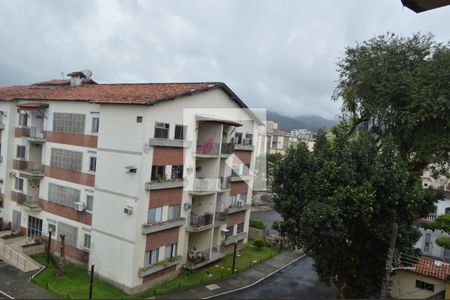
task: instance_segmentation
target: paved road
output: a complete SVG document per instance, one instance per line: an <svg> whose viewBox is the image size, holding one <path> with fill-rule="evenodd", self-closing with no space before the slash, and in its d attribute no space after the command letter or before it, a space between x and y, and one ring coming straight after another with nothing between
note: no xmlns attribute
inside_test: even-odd
<svg viewBox="0 0 450 300"><path fill-rule="evenodd" d="M320 282L312 265L313 261L311 257L306 257L300 260L268 278L253 286L246 289L218 297L213 299L286 299L309 298L335 298L335 289L327 286Z"/></svg>
<svg viewBox="0 0 450 300"><path fill-rule="evenodd" d="M272 225L275 221L279 220L283 220L282 219L281 215L277 212L273 210L266 210L264 211L252 211L251 214L251 218L254 219L259 219L263 221L266 227L266 228L270 229L271 233L274 232L276 233L276 231L272 229Z"/></svg>
<svg viewBox="0 0 450 300"><path fill-rule="evenodd" d="M36 286L31 283L29 279L33 272L24 273L11 266L0 260L0 299L11 299L6 295L8 295L17 299L54 299L55 297L47 292L47 291Z"/></svg>

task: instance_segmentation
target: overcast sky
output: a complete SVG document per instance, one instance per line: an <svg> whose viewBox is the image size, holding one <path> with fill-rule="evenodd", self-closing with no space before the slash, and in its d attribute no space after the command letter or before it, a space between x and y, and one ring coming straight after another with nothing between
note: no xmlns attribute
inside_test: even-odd
<svg viewBox="0 0 450 300"><path fill-rule="evenodd" d="M0 1L0 85L20 85L56 78L75 70L88 69L93 70L93 79L100 83L149 82L223 81L237 93L250 107L265 107L291 116L312 114L330 118L339 113L339 104L330 100L337 79L336 62L346 47L388 31L408 35L420 31L424 33L432 32L438 41L445 42L450 38L450 6L418 14L402 7L400 0L296 0L248 1L244 0L134 1L82 1L23 1Z"/></svg>

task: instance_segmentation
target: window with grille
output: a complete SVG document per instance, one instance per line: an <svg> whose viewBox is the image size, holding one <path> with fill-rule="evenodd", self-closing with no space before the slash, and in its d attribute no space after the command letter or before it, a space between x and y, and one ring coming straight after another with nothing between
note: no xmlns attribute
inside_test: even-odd
<svg viewBox="0 0 450 300"><path fill-rule="evenodd" d="M416 288L425 289L425 290L434 291L434 284L431 284L420 280L416 280Z"/></svg>
<svg viewBox="0 0 450 300"><path fill-rule="evenodd" d="M93 117L92 120L91 129L92 133L98 133L99 127L99 118L97 117Z"/></svg>
<svg viewBox="0 0 450 300"><path fill-rule="evenodd" d="M23 189L23 183L25 181L21 178L15 178L15 189L18 190L22 191Z"/></svg>
<svg viewBox="0 0 450 300"><path fill-rule="evenodd" d="M159 248L156 248L145 252L144 261L144 265L149 265L158 262L159 258Z"/></svg>
<svg viewBox="0 0 450 300"><path fill-rule="evenodd" d="M164 180L165 176L165 166L154 166L156 165L152 166L151 181L153 181Z"/></svg>
<svg viewBox="0 0 450 300"><path fill-rule="evenodd" d="M62 222L58 222L58 241L62 241L60 235L63 234L65 235L65 244L68 245L75 247L77 246L78 228L75 227Z"/></svg>
<svg viewBox="0 0 450 300"><path fill-rule="evenodd" d="M72 208L75 208L75 202L78 202L80 198L80 192L79 190L51 183L49 183L48 196L48 201L54 202L61 205Z"/></svg>
<svg viewBox="0 0 450 300"><path fill-rule="evenodd" d="M172 166L172 172L171 177L173 180L178 179L182 179L183 177L183 167L182 165L180 166Z"/></svg>
<svg viewBox="0 0 450 300"><path fill-rule="evenodd" d="M91 241L91 235L86 233L84 235L84 245L83 243L84 248L89 249L90 249Z"/></svg>
<svg viewBox="0 0 450 300"><path fill-rule="evenodd" d="M18 145L17 148L17 158L25 159L26 147L24 146Z"/></svg>
<svg viewBox="0 0 450 300"><path fill-rule="evenodd" d="M181 205L180 204L176 205L171 205L169 206L168 215L168 220L180 219L180 215Z"/></svg>
<svg viewBox="0 0 450 300"><path fill-rule="evenodd" d="M166 139L168 138L169 130L169 124L167 123L156 122L155 125L155 138L162 138Z"/></svg>
<svg viewBox="0 0 450 300"><path fill-rule="evenodd" d="M86 210L91 211L92 213L93 209L93 205L94 197L91 195L87 195L86 198Z"/></svg>
<svg viewBox="0 0 450 300"><path fill-rule="evenodd" d="M53 124L53 131L57 132L76 133L80 134L84 134L85 130L85 114L65 113L54 113Z"/></svg>
<svg viewBox="0 0 450 300"><path fill-rule="evenodd" d="M183 140L185 139L186 126L182 125L175 125L175 134L174 138L176 139Z"/></svg>
<svg viewBox="0 0 450 300"><path fill-rule="evenodd" d="M173 243L175 244L166 245L165 248L165 254L164 258L167 259L172 258L177 256L177 243Z"/></svg>
<svg viewBox="0 0 450 300"><path fill-rule="evenodd" d="M244 230L244 223L241 223L237 224L237 234L242 233Z"/></svg>
<svg viewBox="0 0 450 300"><path fill-rule="evenodd" d="M158 223L162 221L162 207L157 207L159 208L152 208L148 210L148 216L147 223L150 224Z"/></svg>
<svg viewBox="0 0 450 300"><path fill-rule="evenodd" d="M229 226L227 227L227 231L225 235L227 236L225 237L233 236L234 232L233 233L234 229L234 225Z"/></svg>
<svg viewBox="0 0 450 300"><path fill-rule="evenodd" d="M72 151L54 148L51 148L51 156L50 163L51 167L53 167L71 170L81 172L82 166L82 152Z"/></svg>
<svg viewBox="0 0 450 300"><path fill-rule="evenodd" d="M28 115L24 113L20 113L19 116L19 126L24 127L28 126L27 125Z"/></svg>

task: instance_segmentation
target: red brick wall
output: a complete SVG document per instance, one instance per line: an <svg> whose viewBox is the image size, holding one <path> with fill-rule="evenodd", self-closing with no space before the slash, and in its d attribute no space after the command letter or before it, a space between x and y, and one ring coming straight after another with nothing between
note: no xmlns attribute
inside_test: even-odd
<svg viewBox="0 0 450 300"><path fill-rule="evenodd" d="M53 167L49 166L45 166L45 176L53 178L71 182L83 185L94 187L95 179L95 175L69 170L58 168Z"/></svg>
<svg viewBox="0 0 450 300"><path fill-rule="evenodd" d="M150 195L149 208L153 208L160 207L166 205L170 205L181 204L183 188L176 188L172 189L168 189L154 190L150 192Z"/></svg>
<svg viewBox="0 0 450 300"><path fill-rule="evenodd" d="M56 203L49 201L43 200L39 200L40 205L43 210L54 214L60 216L79 222L87 225L91 225L92 223L92 216L90 213L84 212L77 212L75 209L60 205Z"/></svg>
<svg viewBox="0 0 450 300"><path fill-rule="evenodd" d="M153 156L153 165L183 165L183 148L165 147L154 147Z"/></svg>
<svg viewBox="0 0 450 300"><path fill-rule="evenodd" d="M176 271L176 266L172 266L168 268L167 268L149 275L143 277L143 282L147 282L155 279L160 277L161 276L168 274L172 272Z"/></svg>
<svg viewBox="0 0 450 300"><path fill-rule="evenodd" d="M230 195L235 195L245 193L247 193L248 189L248 184L247 186L246 182L232 182L231 185Z"/></svg>
<svg viewBox="0 0 450 300"><path fill-rule="evenodd" d="M93 148L97 148L97 142L98 138L94 135L88 135L72 133L58 132L46 131L45 136L46 140L50 142L57 143L73 145Z"/></svg>
<svg viewBox="0 0 450 300"><path fill-rule="evenodd" d="M86 264L89 262L89 253L75 247L66 244L65 247L65 256L67 256ZM60 243L59 241L52 238L51 246L51 250L56 253L60 254ZM48 237L46 236L42 236L42 237L46 244L47 246Z"/></svg>
<svg viewBox="0 0 450 300"><path fill-rule="evenodd" d="M178 236L180 228L176 227L171 229L166 230L150 234L147 235L146 240L146 249L147 251L153 249L158 248L165 245L176 243L178 242Z"/></svg>
<svg viewBox="0 0 450 300"><path fill-rule="evenodd" d="M228 215L227 220L227 226L235 225L236 224L243 223L245 220L245 211L241 211L236 213L230 214Z"/></svg>
<svg viewBox="0 0 450 300"><path fill-rule="evenodd" d="M237 157L238 158L245 164L250 164L251 160L251 156L252 152L248 151L236 151L235 149L234 153ZM235 161L237 161L236 159Z"/></svg>

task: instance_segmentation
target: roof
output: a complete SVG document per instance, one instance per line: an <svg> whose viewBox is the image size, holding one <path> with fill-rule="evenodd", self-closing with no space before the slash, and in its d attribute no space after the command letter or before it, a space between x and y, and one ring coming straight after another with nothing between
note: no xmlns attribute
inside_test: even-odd
<svg viewBox="0 0 450 300"><path fill-rule="evenodd" d="M403 5L409 8L415 12L418 13L426 11L444 6L449 5L450 5L450 0L401 0Z"/></svg>
<svg viewBox="0 0 450 300"><path fill-rule="evenodd" d="M61 80L55 79L51 80L35 83L31 85L38 86L63 86L65 85L70 86L70 79L63 79ZM91 79L83 79L82 82L82 84L97 84L96 82Z"/></svg>
<svg viewBox="0 0 450 300"><path fill-rule="evenodd" d="M84 84L74 87L64 84L60 81L53 81L47 82L26 86L16 86L0 87L0 100L6 101L23 100L62 101L83 101L100 104L121 104L152 105L158 102L172 100L178 97L186 96L217 88L221 89L242 108L248 108L232 90L223 83L219 82L183 83L153 83L131 84Z"/></svg>
<svg viewBox="0 0 450 300"><path fill-rule="evenodd" d="M23 103L17 104L17 107L25 109L29 108L33 109L34 108L46 108L50 105L48 103L40 102L34 102L30 103Z"/></svg>
<svg viewBox="0 0 450 300"><path fill-rule="evenodd" d="M212 122L223 124L230 125L238 127L242 126L242 124L236 121L224 119L221 119L214 116L203 115L201 114L197 114L196 117L197 121Z"/></svg>
<svg viewBox="0 0 450 300"><path fill-rule="evenodd" d="M411 271L417 273L428 276L441 279L446 281L450 273L450 264L437 260L422 256L417 264L413 266Z"/></svg>

